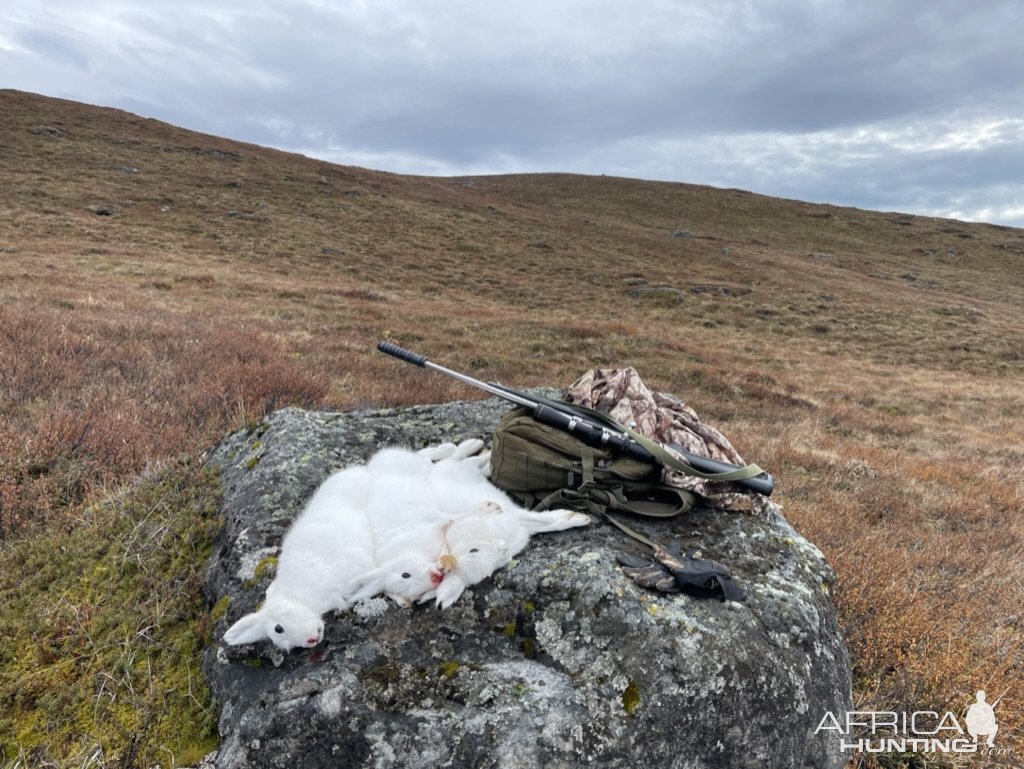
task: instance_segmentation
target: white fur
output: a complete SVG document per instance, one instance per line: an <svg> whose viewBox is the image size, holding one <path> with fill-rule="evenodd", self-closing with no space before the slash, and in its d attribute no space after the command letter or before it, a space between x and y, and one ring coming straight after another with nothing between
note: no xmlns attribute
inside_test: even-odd
<svg viewBox="0 0 1024 769"><path fill-rule="evenodd" d="M353 581L348 587L354 601L362 600L382 592L400 604L409 606L434 590L444 577L436 562L446 546L444 534L452 519L479 511L480 493L467 495L462 491L485 482L481 473L481 462L475 454L483 447L483 441L472 439L457 445L449 443L415 452L391 448L377 453L367 464L372 477L366 505L374 542L374 555L379 567Z"/></svg>
<svg viewBox="0 0 1024 769"><path fill-rule="evenodd" d="M506 504L487 508L483 513L454 520L448 528L446 534L447 549L439 560L439 565L445 566L447 571L443 580L432 594L439 608L448 608L459 598L466 588L478 583L509 563L527 544L532 534L557 531L590 524L590 516L570 510L558 510L534 512L523 509L509 500Z"/></svg>
<svg viewBox="0 0 1024 769"><path fill-rule="evenodd" d="M443 576L436 566L437 555L442 547L442 527L445 522L439 512L439 504L427 480L434 466L425 452L414 453L398 449L385 449L374 456L368 464L372 478L366 502L366 512L370 525L376 568L356 578L346 587L355 602L383 592L401 605L411 606L414 601L434 588Z"/></svg>
<svg viewBox="0 0 1024 769"><path fill-rule="evenodd" d="M283 649L315 646L323 637L323 615L330 610L345 610L355 603L382 592L403 605L435 597L440 608L450 606L466 588L489 576L525 547L532 533L560 530L589 523L587 516L567 511L534 514L517 506L505 493L487 481L489 454L479 454L484 442L475 439L456 445L449 443L415 452L399 448L382 449L364 465L350 467L333 474L320 486L284 537L275 575L260 609L238 620L223 636L228 644L245 644L267 639Z"/></svg>
<svg viewBox="0 0 1024 769"><path fill-rule="evenodd" d="M352 604L344 589L354 578L374 567L372 540L365 510L365 501L370 477L365 468L352 467L335 474L321 485L283 539L274 580L267 589L264 603L257 611L243 617L228 629L223 639L230 644L252 643L266 638L284 650L318 645L323 636L323 614L333 609L345 610Z"/></svg>

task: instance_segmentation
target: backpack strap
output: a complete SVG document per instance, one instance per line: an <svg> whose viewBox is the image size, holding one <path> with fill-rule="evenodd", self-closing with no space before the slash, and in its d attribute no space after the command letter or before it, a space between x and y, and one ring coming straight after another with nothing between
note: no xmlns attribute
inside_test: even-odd
<svg viewBox="0 0 1024 769"><path fill-rule="evenodd" d="M626 426L621 426L622 431L629 435L635 441L646 449L663 465L686 475L698 477L706 480L723 482L744 480L760 475L765 471L754 462L738 469L717 473L709 473L698 470L667 451L664 445L648 438Z"/></svg>
<svg viewBox="0 0 1024 769"><path fill-rule="evenodd" d="M591 481L574 488L561 488L540 499L532 498L526 501L531 509L544 510L561 507L565 507L607 517L607 510L631 513L645 517L672 518L692 509L696 503L696 496L687 490L661 485L645 489L634 498L625 487L601 488Z"/></svg>

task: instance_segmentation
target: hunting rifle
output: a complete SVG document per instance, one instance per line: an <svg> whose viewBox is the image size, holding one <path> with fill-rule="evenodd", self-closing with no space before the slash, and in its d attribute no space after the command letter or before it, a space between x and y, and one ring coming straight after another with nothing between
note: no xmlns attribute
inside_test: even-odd
<svg viewBox="0 0 1024 769"><path fill-rule="evenodd" d="M684 464L655 456L664 453L660 446L623 427L599 412L579 406L537 396L533 396L493 383L488 383L431 362L425 357L388 342L382 341L376 346L379 351L415 365L435 370L530 410L535 420L571 434L590 446L611 449L651 464ZM666 444L690 466L682 471L713 481L731 481L744 488L767 496L773 492L774 481L771 475L754 465L743 467L694 454L675 444Z"/></svg>

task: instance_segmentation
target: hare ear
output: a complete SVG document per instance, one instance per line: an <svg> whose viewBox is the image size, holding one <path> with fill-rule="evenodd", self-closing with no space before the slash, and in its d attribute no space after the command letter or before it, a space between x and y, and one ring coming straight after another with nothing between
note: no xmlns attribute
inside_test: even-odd
<svg viewBox="0 0 1024 769"><path fill-rule="evenodd" d="M444 609L454 604L464 591L466 586L462 580L452 575L447 575L434 592L436 593L435 599L437 608Z"/></svg>
<svg viewBox="0 0 1024 769"><path fill-rule="evenodd" d="M376 595L382 591L384 570L381 566L353 579L348 585L345 591L352 603L366 600Z"/></svg>
<svg viewBox="0 0 1024 769"><path fill-rule="evenodd" d="M262 615L259 611L242 617L224 633L223 640L230 645L239 645L257 642L267 637Z"/></svg>

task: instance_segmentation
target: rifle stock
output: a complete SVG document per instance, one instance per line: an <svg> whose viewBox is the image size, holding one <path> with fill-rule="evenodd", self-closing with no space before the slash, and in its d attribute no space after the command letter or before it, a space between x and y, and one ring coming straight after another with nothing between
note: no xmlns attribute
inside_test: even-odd
<svg viewBox="0 0 1024 769"><path fill-rule="evenodd" d="M382 341L376 346L379 351L414 365L432 369L530 410L537 421L573 435L589 445L596 447L607 447L646 462L672 466L671 459L656 456L650 449L641 444L642 436L625 432L613 421L601 413L562 402L540 397L533 397L501 385L485 382L434 363L424 356L412 352L392 343ZM735 477L750 469L694 454L675 444L670 444L671 448L683 457L684 463L700 477L716 480L730 481L744 488L767 496L773 492L774 480L771 475L755 467L759 472L748 477Z"/></svg>

